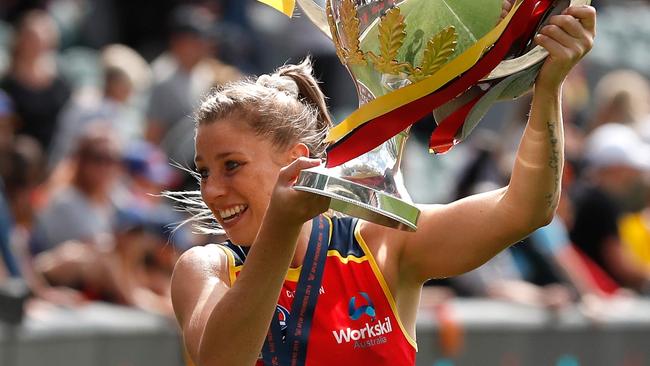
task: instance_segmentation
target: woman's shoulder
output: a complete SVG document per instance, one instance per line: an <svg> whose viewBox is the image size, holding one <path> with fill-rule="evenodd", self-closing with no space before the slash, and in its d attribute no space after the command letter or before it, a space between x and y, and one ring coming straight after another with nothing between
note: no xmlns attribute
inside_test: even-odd
<svg viewBox="0 0 650 366"><path fill-rule="evenodd" d="M228 258L226 253L220 244L209 244L201 246L196 246L192 247L183 253L178 260L175 266L172 281L172 287L176 281L174 279L184 282L187 280L204 280L211 277L217 277L225 281L228 281Z"/></svg>
<svg viewBox="0 0 650 366"><path fill-rule="evenodd" d="M405 231L395 228L385 226L361 219L359 219L354 228L354 231L363 237L368 244L368 245L372 245L370 242L389 240L401 234L405 233Z"/></svg>
<svg viewBox="0 0 650 366"><path fill-rule="evenodd" d="M228 278L227 259L225 252L216 245L211 244L203 246L196 246L189 249L180 256L175 266L171 281L171 299L176 316L183 329L189 326L198 309L200 314L205 304L205 295L209 294L213 301L223 295L230 287Z"/></svg>
<svg viewBox="0 0 650 366"><path fill-rule="evenodd" d="M384 226L360 219L355 225L354 230L357 240L361 241L366 246L376 258L381 250L385 255L379 256L391 263L383 263L383 265L396 264L391 262L400 256L404 239L400 236L407 232L401 230ZM387 254L391 258L385 258Z"/></svg>

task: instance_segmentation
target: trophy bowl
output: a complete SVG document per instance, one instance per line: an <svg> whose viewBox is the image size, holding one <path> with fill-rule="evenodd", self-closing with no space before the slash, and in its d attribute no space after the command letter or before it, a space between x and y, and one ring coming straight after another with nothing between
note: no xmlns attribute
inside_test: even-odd
<svg viewBox="0 0 650 366"><path fill-rule="evenodd" d="M359 101L359 108L330 131L327 168L319 167L302 172L293 188L330 197L332 209L379 224L406 230L416 230L419 211L411 201L405 189L399 167L404 144L408 137L408 126L432 112L437 124L429 145L431 153L443 153L467 137L494 102L516 98L530 91L540 67L547 55L546 51L532 42L533 37L549 17L560 12L568 6L590 4L589 0L352 0L296 0L303 12L334 44L339 59L346 67L354 81Z"/></svg>

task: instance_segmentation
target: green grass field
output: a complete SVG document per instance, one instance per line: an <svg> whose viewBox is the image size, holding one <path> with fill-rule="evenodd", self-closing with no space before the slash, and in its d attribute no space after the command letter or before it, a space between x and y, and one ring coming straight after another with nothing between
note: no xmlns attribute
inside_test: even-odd
<svg viewBox="0 0 650 366"><path fill-rule="evenodd" d="M445 27L453 25L458 33L458 44L453 57L457 56L492 29L497 24L502 6L502 0L406 0L399 4L402 14L405 18L407 36L398 55L398 61L407 61L416 66L420 64L423 52L429 39ZM372 65L366 66L353 66L352 70L357 79L369 88L375 96L385 95L388 91L381 83L381 75L373 69ZM372 51L379 56L378 28L378 21L366 32L361 42L361 49L366 52Z"/></svg>

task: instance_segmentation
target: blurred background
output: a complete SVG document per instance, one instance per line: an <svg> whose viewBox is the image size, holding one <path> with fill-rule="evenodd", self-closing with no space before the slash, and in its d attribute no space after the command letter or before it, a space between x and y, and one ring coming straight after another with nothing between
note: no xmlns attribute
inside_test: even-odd
<svg viewBox="0 0 650 366"><path fill-rule="evenodd" d="M254 0L1 0L0 5L0 366L63 365L187 365L170 303L169 280L176 258L190 247L222 239L195 233L189 225L178 227L188 217L158 195L165 190L197 190L198 184L189 172L193 169L193 123L188 115L209 88L246 76L272 72L276 67L311 55L335 119L340 121L358 106L353 84L329 41L301 14L291 20ZM562 200L554 221L476 270L458 277L431 281L425 286L418 323L418 365L627 365L650 365L650 38L650 1L593 1L600 14L595 48L570 76L563 87L566 154ZM470 138L444 155L428 155L427 142L435 123L430 117L413 126L403 165L407 188L417 203L443 203L507 184L512 160L529 111L530 97L494 105Z"/></svg>

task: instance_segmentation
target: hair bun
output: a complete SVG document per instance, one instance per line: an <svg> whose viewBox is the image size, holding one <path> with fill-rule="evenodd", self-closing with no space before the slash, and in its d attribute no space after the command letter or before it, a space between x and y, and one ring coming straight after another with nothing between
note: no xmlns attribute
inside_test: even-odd
<svg viewBox="0 0 650 366"><path fill-rule="evenodd" d="M256 84L265 87L275 89L293 97L298 99L299 93L299 89L297 83L291 77L287 76L283 76L276 74L269 75L265 74L258 77Z"/></svg>

